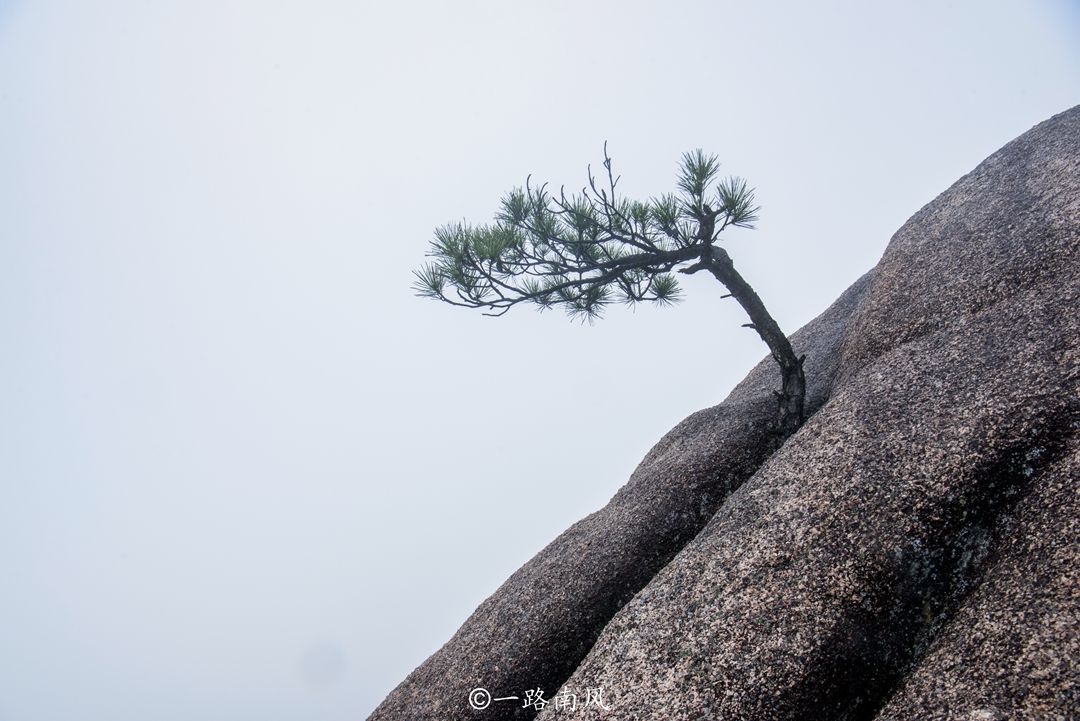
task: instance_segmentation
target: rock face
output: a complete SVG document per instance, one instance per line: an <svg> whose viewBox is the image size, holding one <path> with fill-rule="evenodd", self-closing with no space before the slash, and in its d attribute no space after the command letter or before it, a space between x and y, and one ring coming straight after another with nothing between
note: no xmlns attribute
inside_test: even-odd
<svg viewBox="0 0 1080 721"><path fill-rule="evenodd" d="M497 697L519 694L522 689L557 689L584 657L610 618L697 534L729 494L759 467L772 449L766 427L777 409L771 393L779 383L774 360L762 361L722 404L692 415L667 434L650 452L607 506L573 525L508 579L491 597L484 601L450 640L403 681L372 714L370 721L484 719L531 719L537 710L507 703L493 704L481 712L472 710L466 700L472 688L484 687ZM829 394L847 321L869 284L868 275L853 285L823 314L791 337L797 353L806 353L807 407L812 413Z"/></svg>
<svg viewBox="0 0 1080 721"><path fill-rule="evenodd" d="M879 265L792 339L807 361L811 417L799 432L774 452L763 429L773 409L774 367L764 361L720 406L692 415L659 442L608 506L571 527L486 600L447 644L408 677L372 715L372 719L531 719L537 708L498 702L479 712L468 705L469 689L483 686L499 697L544 688L545 698L577 696L575 709L549 703L538 719L1053 719L1076 718L1080 704L1080 106L1045 122L1003 148L918 213L896 233ZM583 704L591 689L601 691L604 706Z"/></svg>

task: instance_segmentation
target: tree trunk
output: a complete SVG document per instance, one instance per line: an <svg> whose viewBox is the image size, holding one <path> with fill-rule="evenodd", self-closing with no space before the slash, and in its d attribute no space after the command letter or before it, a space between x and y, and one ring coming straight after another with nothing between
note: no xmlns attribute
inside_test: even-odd
<svg viewBox="0 0 1080 721"><path fill-rule="evenodd" d="M710 245L702 258L702 263L728 290L749 316L751 322L747 325L755 330L767 345L773 357L780 367L782 378L781 390L776 393L778 401L778 412L775 429L781 441L793 434L804 422L805 379L803 368L805 356L796 357L789 340L769 313L755 291L735 269L729 254L722 248Z"/></svg>

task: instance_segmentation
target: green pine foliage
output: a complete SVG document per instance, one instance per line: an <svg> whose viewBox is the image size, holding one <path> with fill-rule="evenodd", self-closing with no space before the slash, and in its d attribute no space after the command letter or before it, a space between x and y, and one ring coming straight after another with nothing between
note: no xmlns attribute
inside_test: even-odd
<svg viewBox="0 0 1080 721"><path fill-rule="evenodd" d="M605 146L603 167L606 176L600 184L589 169L588 184L578 194L550 193L546 185L534 188L530 182L505 194L492 224L475 226L463 222L437 227L428 255L430 260L414 273L417 294L466 307L486 309L490 315L501 315L518 303L530 303L541 309L559 307L575 318L590 320L597 317L612 303L669 305L681 299L681 291L673 270L700 257L727 226L753 227L758 212L752 188L740 177L719 178L718 158L697 150L682 155L675 192L645 201L630 200L617 196L617 181Z"/></svg>

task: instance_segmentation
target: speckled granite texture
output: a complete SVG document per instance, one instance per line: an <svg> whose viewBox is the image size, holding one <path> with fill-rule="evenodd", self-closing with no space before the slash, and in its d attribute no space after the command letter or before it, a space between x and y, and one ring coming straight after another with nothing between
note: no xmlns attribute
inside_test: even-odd
<svg viewBox="0 0 1080 721"><path fill-rule="evenodd" d="M780 379L772 359L760 363L722 404L691 415L666 435L650 452L607 506L573 525L533 558L478 607L456 634L399 685L372 714L370 721L483 719L487 721L533 718L537 710L507 703L493 704L483 711L474 711L466 701L471 688L484 687L496 695L519 693L526 688L556 689L583 658L610 617L653 577L706 523L727 496L758 468L770 451L766 425L776 414L772 393ZM792 336L796 351L807 355L808 408L819 408L830 391L847 320L870 283L868 274L843 294L827 311Z"/></svg>
<svg viewBox="0 0 1080 721"><path fill-rule="evenodd" d="M403 682L374 713L371 719L527 719L536 711L499 704L474 712L465 699L473 686L519 693L527 687L578 694L576 709L547 707L538 720L591 719L848 719L1072 719L1080 706L1080 307L1080 107L1035 127L994 155L915 215L893 238L880 264L795 337L799 350L807 353L813 415L800 431L771 456L763 432L775 370L763 362L722 405L691 416L662 439L607 507L571 527L484 602L450 641ZM589 688L601 690L606 708L581 705Z"/></svg>

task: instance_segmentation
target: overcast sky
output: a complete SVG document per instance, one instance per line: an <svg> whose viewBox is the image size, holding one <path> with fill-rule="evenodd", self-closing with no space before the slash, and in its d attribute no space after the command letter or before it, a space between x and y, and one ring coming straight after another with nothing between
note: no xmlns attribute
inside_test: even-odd
<svg viewBox="0 0 1080 721"><path fill-rule="evenodd" d="M628 194L645 197L670 190L680 152L702 146L756 186L763 211L758 230L731 234L727 248L787 331L801 327L874 263L904 220L993 151L1034 124L1080 101L1080 11L1066 0L922 2L432 2L104 1L0 0L0 668L0 721L340 721L361 719L507 576L573 521L603 505L653 443L686 414L719 401L766 351L713 281L695 275L677 309L616 309L592 327L523 308L497 320L411 296L410 283L436 225L460 219L489 220L501 195L528 175L575 186L608 143Z"/></svg>

